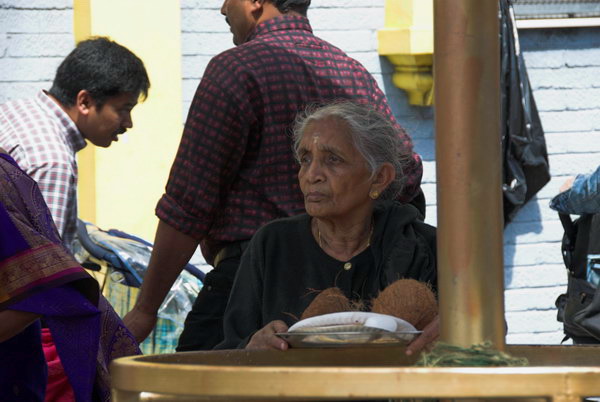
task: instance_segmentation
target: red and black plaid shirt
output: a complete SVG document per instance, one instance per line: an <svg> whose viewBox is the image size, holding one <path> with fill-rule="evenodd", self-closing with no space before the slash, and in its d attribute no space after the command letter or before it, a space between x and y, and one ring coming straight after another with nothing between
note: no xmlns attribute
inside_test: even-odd
<svg viewBox="0 0 600 402"><path fill-rule="evenodd" d="M339 99L350 99L375 105L392 119L392 114L384 95L366 69L339 49L313 35L308 19L296 16L281 16L258 25L246 43L215 56L207 67L190 108L179 149L171 170L165 193L157 205L156 213L161 220L180 231L200 240L206 260L211 262L217 252L229 242L249 239L261 225L274 219L299 214L305 210L297 178L298 166L292 154L291 127L297 113L311 103ZM412 199L420 184L422 170L421 159L415 153L414 163L404 194L406 200ZM411 139L402 131L406 144L412 148Z"/></svg>

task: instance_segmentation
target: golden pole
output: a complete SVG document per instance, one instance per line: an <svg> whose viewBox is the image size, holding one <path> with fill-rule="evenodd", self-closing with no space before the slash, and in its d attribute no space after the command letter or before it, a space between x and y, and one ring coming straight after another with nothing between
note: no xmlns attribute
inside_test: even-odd
<svg viewBox="0 0 600 402"><path fill-rule="evenodd" d="M488 340L493 342L496 348L504 350L503 232L501 183L500 94L499 82L500 72L499 10L497 0L434 0L434 64L436 115L435 121L436 139L438 225L438 274L440 294L441 339L455 345L466 346Z"/></svg>

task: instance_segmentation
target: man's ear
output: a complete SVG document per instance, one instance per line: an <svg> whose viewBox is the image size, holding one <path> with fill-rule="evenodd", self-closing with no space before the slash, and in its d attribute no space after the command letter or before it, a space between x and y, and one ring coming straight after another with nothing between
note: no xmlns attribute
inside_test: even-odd
<svg viewBox="0 0 600 402"><path fill-rule="evenodd" d="M251 0L251 13L256 22L263 20L265 14L269 14L269 11L272 7L272 3L269 2L269 0ZM270 7L266 7L268 2Z"/></svg>
<svg viewBox="0 0 600 402"><path fill-rule="evenodd" d="M90 93L86 90L80 90L76 97L76 101L75 106L78 112L83 115L86 116L89 114L90 110L95 104L95 102L92 97Z"/></svg>
<svg viewBox="0 0 600 402"><path fill-rule="evenodd" d="M253 13L259 11L263 8L266 1L267 0L252 0Z"/></svg>
<svg viewBox="0 0 600 402"><path fill-rule="evenodd" d="M375 174L375 176L371 185L371 192L375 191L380 194L390 185L395 178L396 172L392 164L390 163L384 163L378 170Z"/></svg>

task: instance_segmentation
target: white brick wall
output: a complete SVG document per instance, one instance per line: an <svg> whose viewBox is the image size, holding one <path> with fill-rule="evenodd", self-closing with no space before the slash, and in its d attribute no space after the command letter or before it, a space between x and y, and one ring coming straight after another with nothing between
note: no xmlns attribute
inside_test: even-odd
<svg viewBox="0 0 600 402"><path fill-rule="evenodd" d="M182 93L183 112L182 119L185 120L191 102L203 72L210 59L215 55L233 46L231 33L225 21L225 17L221 15L220 9L223 2L219 0L181 0L182 54Z"/></svg>
<svg viewBox="0 0 600 402"><path fill-rule="evenodd" d="M72 0L1 0L0 5L0 103L12 99L32 96L41 89L49 89L58 65L74 46L74 42L72 30Z"/></svg>
<svg viewBox="0 0 600 402"><path fill-rule="evenodd" d="M600 28L581 28L570 30L550 30L520 31L521 44L546 136L552 179L518 215L505 231L506 299L507 320L509 327L508 341L515 343L558 343L562 338L562 329L557 321L553 301L566 287L566 275L560 252L560 243L563 231L556 213L548 208L549 199L556 194L567 176L593 171L600 163L600 86L597 79L600 65Z"/></svg>
<svg viewBox="0 0 600 402"><path fill-rule="evenodd" d="M521 31L521 42L544 128L550 156L552 180L516 217L505 231L505 246L506 318L509 326L508 341L514 343L558 343L562 338L562 330L555 318L553 300L566 286L566 277L559 249L562 232L556 214L546 206L567 176L593 170L600 162L600 89L600 28ZM387 60L378 57L376 32L383 24L384 0L314 0L309 13L315 33L345 50L367 66L385 91L396 116L412 135L417 150L424 158L423 188L428 199L427 221L434 224L436 219L435 188L435 146L432 108L410 107L404 93L393 86L391 79L392 67ZM0 0L0 102L17 97L31 96L39 89L48 87L57 65L73 46L71 0ZM222 0L182 0L182 53L184 118L204 68L212 56L232 46L231 36L220 10Z"/></svg>

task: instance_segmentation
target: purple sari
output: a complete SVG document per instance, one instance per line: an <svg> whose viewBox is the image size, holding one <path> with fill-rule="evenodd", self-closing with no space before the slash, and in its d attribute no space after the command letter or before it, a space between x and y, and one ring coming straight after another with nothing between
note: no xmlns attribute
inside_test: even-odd
<svg viewBox="0 0 600 402"><path fill-rule="evenodd" d="M0 153L0 311L7 309L29 312L41 315L44 325L50 329L66 374L73 389L77 401L110 401L110 390L108 364L114 358L141 353L134 339L107 302L99 293L98 285L63 247L49 212L35 181L25 174L8 155ZM41 325L39 320L24 331L0 345L0 393L3 401L32 401L43 400L46 386L47 368L42 350L40 333Z"/></svg>

